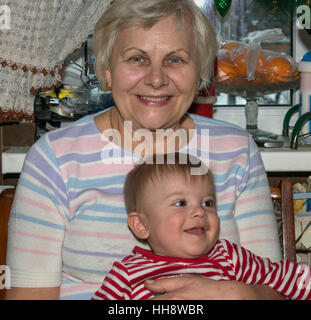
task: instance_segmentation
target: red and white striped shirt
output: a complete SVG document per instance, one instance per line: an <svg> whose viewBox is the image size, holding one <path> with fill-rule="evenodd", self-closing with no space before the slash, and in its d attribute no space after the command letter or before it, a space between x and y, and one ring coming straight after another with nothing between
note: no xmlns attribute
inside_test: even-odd
<svg viewBox="0 0 311 320"><path fill-rule="evenodd" d="M271 260L257 256L246 249L226 240L220 240L209 253L202 257L197 259L184 259L155 255L149 250L135 247L132 253L120 262L115 262L109 273L105 278L101 287L94 295L91 299L98 300L141 300L148 299L154 295L144 287L144 282L149 279L153 280L164 277L172 277L187 274L198 274L205 277L216 280L235 280L249 284L265 284L276 290L283 295L290 298L300 300L311 300L311 293L310 268L289 261L271 262Z"/></svg>

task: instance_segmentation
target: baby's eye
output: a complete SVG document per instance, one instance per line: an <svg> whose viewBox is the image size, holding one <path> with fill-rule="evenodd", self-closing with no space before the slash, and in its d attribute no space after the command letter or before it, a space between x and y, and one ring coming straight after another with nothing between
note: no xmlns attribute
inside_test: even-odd
<svg viewBox="0 0 311 320"><path fill-rule="evenodd" d="M186 205L186 201L182 200L178 200L180 201L176 201L174 204L175 206L182 207Z"/></svg>
<svg viewBox="0 0 311 320"><path fill-rule="evenodd" d="M203 207L214 207L215 205L215 201L213 200L206 200L208 201L204 201L202 204Z"/></svg>

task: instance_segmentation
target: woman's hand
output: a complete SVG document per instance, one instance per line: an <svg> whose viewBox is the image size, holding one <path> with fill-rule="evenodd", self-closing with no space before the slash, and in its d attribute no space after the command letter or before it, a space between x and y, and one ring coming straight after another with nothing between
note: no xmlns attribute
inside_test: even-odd
<svg viewBox="0 0 311 320"><path fill-rule="evenodd" d="M150 291L161 294L158 296L151 299L155 300L232 300L276 300L285 299L279 293L267 286L263 285L249 285L236 281L218 281L194 275L187 275L171 278L163 278L152 281L146 281L145 284L146 288Z"/></svg>

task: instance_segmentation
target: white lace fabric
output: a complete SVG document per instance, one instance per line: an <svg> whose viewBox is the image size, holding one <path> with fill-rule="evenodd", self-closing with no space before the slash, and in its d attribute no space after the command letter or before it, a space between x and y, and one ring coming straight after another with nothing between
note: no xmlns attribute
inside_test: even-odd
<svg viewBox="0 0 311 320"><path fill-rule="evenodd" d="M0 107L2 112L12 111L16 113L21 112L30 116L34 110L34 95L37 88L52 87L61 81L61 65L65 58L82 44L93 31L95 25L109 4L111 0L7 0L1 1L1 5L5 5L9 8L10 16L10 29L0 29Z"/></svg>

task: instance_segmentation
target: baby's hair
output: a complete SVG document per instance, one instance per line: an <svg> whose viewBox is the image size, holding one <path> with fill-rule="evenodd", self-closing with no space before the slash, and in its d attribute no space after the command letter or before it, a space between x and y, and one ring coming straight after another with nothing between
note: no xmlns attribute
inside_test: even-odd
<svg viewBox="0 0 311 320"><path fill-rule="evenodd" d="M125 205L127 213L135 212L140 212L141 208L141 204L144 193L149 185L159 183L163 177L180 174L190 181L195 181L202 179L209 178L211 182L212 188L214 188L213 182L213 178L210 171L209 171L204 163L196 157L182 153L168 153L170 154L158 155L153 155L145 158L143 163L137 165L128 173L124 187L124 195ZM193 167L203 171L201 175L196 174L196 175L191 174Z"/></svg>

